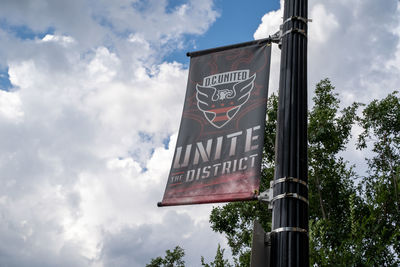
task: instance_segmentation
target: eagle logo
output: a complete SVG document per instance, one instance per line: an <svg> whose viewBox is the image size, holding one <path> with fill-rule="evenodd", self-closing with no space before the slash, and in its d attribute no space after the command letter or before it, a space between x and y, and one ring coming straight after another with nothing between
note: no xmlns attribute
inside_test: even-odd
<svg viewBox="0 0 400 267"><path fill-rule="evenodd" d="M250 97L251 92L254 86L254 81L256 77L255 73L252 76L246 79L233 83L232 82L223 84L215 84L215 86L204 86L197 84L196 87L196 92L197 106L200 111L202 111L205 117L210 123L212 125L217 128L221 128L227 124L238 112L243 105L247 102Z"/></svg>

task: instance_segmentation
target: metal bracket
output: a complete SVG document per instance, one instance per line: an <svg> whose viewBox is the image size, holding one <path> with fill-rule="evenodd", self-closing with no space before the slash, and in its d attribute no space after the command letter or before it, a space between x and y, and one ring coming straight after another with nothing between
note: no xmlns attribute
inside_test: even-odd
<svg viewBox="0 0 400 267"><path fill-rule="evenodd" d="M264 234L264 244L267 246L271 246L272 244L271 236L272 234L271 232L267 232L265 233Z"/></svg>
<svg viewBox="0 0 400 267"><path fill-rule="evenodd" d="M263 202L268 203L268 208L271 209L272 209L273 193L273 188L270 188L265 191L260 193L261 194L257 197L258 199L258 200Z"/></svg>
<svg viewBox="0 0 400 267"><path fill-rule="evenodd" d="M278 45L281 41L281 36L282 30L277 31L275 34L269 36L269 39L270 37L272 43L277 43Z"/></svg>
<svg viewBox="0 0 400 267"><path fill-rule="evenodd" d="M271 266L271 248L272 244L271 239L271 232L266 233L259 222L256 219L254 222L252 242L251 251L250 266L253 267L261 267L259 266L267 267Z"/></svg>
<svg viewBox="0 0 400 267"><path fill-rule="evenodd" d="M269 203L272 201L273 197L273 192L272 188L270 188L265 191L260 193L258 197L257 196L258 200Z"/></svg>

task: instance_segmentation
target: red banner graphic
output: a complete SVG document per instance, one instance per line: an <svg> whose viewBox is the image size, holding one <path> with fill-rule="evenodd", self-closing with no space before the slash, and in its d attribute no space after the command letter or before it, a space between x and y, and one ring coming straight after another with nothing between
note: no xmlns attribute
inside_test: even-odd
<svg viewBox="0 0 400 267"><path fill-rule="evenodd" d="M163 199L160 206L226 202L254 199L258 190L260 181L266 106L269 76L271 48L268 44L253 44L248 46L230 49L191 57L188 83L181 124L174 156Z"/></svg>

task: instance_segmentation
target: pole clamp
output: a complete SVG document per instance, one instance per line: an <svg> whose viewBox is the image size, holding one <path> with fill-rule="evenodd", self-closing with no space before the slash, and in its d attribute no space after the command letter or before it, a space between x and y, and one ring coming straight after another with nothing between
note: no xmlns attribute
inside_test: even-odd
<svg viewBox="0 0 400 267"><path fill-rule="evenodd" d="M275 229L270 232L276 233L283 232L295 232L306 233L308 236L308 231L305 229L297 227L282 227Z"/></svg>
<svg viewBox="0 0 400 267"><path fill-rule="evenodd" d="M282 38L286 35L292 33L298 33L302 35L307 38L307 34L305 30L297 28L293 28L291 29L290 29L283 33L281 37Z"/></svg>
<svg viewBox="0 0 400 267"><path fill-rule="evenodd" d="M308 22L312 22L312 19L308 19L304 17L297 16L294 16L290 17L283 22L283 24L285 24L291 21L295 20L303 22L304 24L308 24Z"/></svg>
<svg viewBox="0 0 400 267"><path fill-rule="evenodd" d="M300 194L294 193L283 193L285 194L281 194L274 197L273 198L270 203L272 204L277 200L287 198L293 198L298 199L304 202L308 205L309 205L309 201L305 197L298 195Z"/></svg>
<svg viewBox="0 0 400 267"><path fill-rule="evenodd" d="M308 188L308 184L304 181L297 178L291 177L285 177L277 179L271 181L270 183L270 187L272 188L277 184L287 182L298 183Z"/></svg>

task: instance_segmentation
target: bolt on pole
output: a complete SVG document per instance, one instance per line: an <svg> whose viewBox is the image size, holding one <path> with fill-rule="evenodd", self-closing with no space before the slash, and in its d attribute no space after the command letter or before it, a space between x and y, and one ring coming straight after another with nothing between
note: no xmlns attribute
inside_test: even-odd
<svg viewBox="0 0 400 267"><path fill-rule="evenodd" d="M285 0L283 21L281 35L281 60L279 90L279 98L274 179L273 185L272 236L272 266L309 266L308 211L308 188L307 184L308 178L307 149L307 24L308 20L307 16L308 0Z"/></svg>

